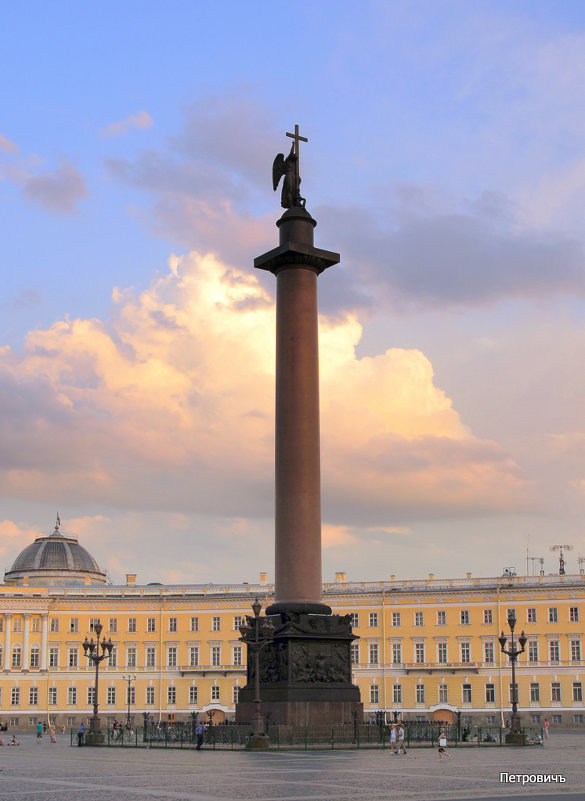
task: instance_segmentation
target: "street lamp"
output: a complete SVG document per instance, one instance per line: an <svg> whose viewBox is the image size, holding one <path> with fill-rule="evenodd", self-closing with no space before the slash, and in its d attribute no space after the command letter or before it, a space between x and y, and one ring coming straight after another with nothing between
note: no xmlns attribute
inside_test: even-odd
<svg viewBox="0 0 585 801"><path fill-rule="evenodd" d="M104 636L100 644L99 640L103 627L98 618L94 625L94 629L97 639L94 644L93 636L89 642L86 635L82 645L86 657L95 664L96 670L93 703L93 715L90 722L89 740L93 742L99 741L104 738L100 731L100 721L98 711L99 664L108 656L110 656L114 645L110 637L107 642ZM100 646L102 652L100 656Z"/></svg>
<svg viewBox="0 0 585 801"><path fill-rule="evenodd" d="M252 605L254 617L246 615L247 622L239 627L241 635L240 640L244 642L255 658L255 677L254 685L255 689L254 706L254 712L252 716L252 737L249 746L256 749L268 748L268 738L265 732L264 720L261 711L260 686L260 652L271 642L274 631L274 627L271 621L265 617L260 619L260 613L262 606L257 597Z"/></svg>
<svg viewBox="0 0 585 801"><path fill-rule="evenodd" d="M136 675L123 675L122 679L127 682L127 704L128 708L127 715L127 728L130 729L131 727L131 686L132 682L136 680Z"/></svg>
<svg viewBox="0 0 585 801"><path fill-rule="evenodd" d="M518 696L515 669L518 656L525 651L525 647L527 640L523 630L518 638L519 649L515 646L514 631L516 623L516 618L513 610L509 610L507 621L511 631L510 648L505 648L507 638L502 630L499 640L502 653L508 655L511 661L512 671L512 701L511 732L506 737L506 742L517 742L524 741L524 736L521 732L520 725L520 716L518 713Z"/></svg>

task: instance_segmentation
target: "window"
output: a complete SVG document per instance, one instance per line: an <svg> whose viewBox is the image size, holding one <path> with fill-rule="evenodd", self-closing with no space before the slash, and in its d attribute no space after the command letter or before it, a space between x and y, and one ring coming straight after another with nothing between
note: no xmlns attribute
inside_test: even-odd
<svg viewBox="0 0 585 801"><path fill-rule="evenodd" d="M437 610L437 625L446 625L446 611L444 610Z"/></svg>
<svg viewBox="0 0 585 801"><path fill-rule="evenodd" d="M527 611L527 623L536 623L537 621L537 612L536 608L528 608Z"/></svg>
<svg viewBox="0 0 585 801"><path fill-rule="evenodd" d="M29 690L29 705L34 706L38 705L38 688L36 687L31 687Z"/></svg>
<svg viewBox="0 0 585 801"><path fill-rule="evenodd" d="M198 690L197 686L190 686L189 689L189 704L193 705L198 703Z"/></svg>
<svg viewBox="0 0 585 801"><path fill-rule="evenodd" d="M177 667L177 646L170 646L167 650L167 665L170 667Z"/></svg>
<svg viewBox="0 0 585 801"><path fill-rule="evenodd" d="M90 618L89 621L89 629L90 633L94 633L96 630L96 626L100 624L100 619L98 618Z"/></svg>
<svg viewBox="0 0 585 801"><path fill-rule="evenodd" d="M237 645L232 647L232 664L238 666L242 665L242 646Z"/></svg>
<svg viewBox="0 0 585 801"><path fill-rule="evenodd" d="M461 642L461 663L469 663L471 660L471 646L470 642Z"/></svg>
<svg viewBox="0 0 585 801"><path fill-rule="evenodd" d="M350 650L351 664L359 665L359 644L354 642L350 646Z"/></svg>
<svg viewBox="0 0 585 801"><path fill-rule="evenodd" d="M13 617L13 632L18 633L22 632L22 617L18 616L14 616L16 617Z"/></svg>
<svg viewBox="0 0 585 801"><path fill-rule="evenodd" d="M173 705L176 704L176 687L174 686L169 686L167 689L167 704Z"/></svg>
<svg viewBox="0 0 585 801"><path fill-rule="evenodd" d="M133 646L129 646L126 650L126 663L127 667L135 668L136 666L137 649Z"/></svg>
<svg viewBox="0 0 585 801"><path fill-rule="evenodd" d="M359 613L352 612L351 615L351 628L355 628L359 627Z"/></svg>
<svg viewBox="0 0 585 801"><path fill-rule="evenodd" d="M460 613L460 621L461 625L469 625L469 611L467 610L461 610Z"/></svg>
<svg viewBox="0 0 585 801"><path fill-rule="evenodd" d="M530 684L530 699L531 703L540 703L540 687L539 683L534 683L534 682Z"/></svg>
<svg viewBox="0 0 585 801"><path fill-rule="evenodd" d="M532 724L540 724L541 722L541 715L539 714L532 714L531 716L531 720Z"/></svg>
<svg viewBox="0 0 585 801"><path fill-rule="evenodd" d="M137 619L133 617L128 619L128 632L131 633L136 633L137 631Z"/></svg>
<svg viewBox="0 0 585 801"><path fill-rule="evenodd" d="M415 626L423 626L424 624L424 615L422 611L418 612L415 612Z"/></svg>
<svg viewBox="0 0 585 801"><path fill-rule="evenodd" d="M41 618L39 617L32 617L30 623L31 621L31 632L38 633L41 631ZM0 626L0 631L2 630L2 626Z"/></svg>
<svg viewBox="0 0 585 801"><path fill-rule="evenodd" d="M198 632L199 630L199 618L197 617L191 617L190 622L190 631L193 632Z"/></svg>
<svg viewBox="0 0 585 801"><path fill-rule="evenodd" d="M146 689L145 701L146 705L154 705L155 701L155 688L152 686L147 686Z"/></svg>
<svg viewBox="0 0 585 801"><path fill-rule="evenodd" d="M401 664L402 662L401 647L401 643L392 643L392 660L393 664Z"/></svg>
<svg viewBox="0 0 585 801"><path fill-rule="evenodd" d="M50 647L49 652L49 667L54 668L59 666L59 647Z"/></svg>
<svg viewBox="0 0 585 801"><path fill-rule="evenodd" d="M68 687L67 696L67 705L77 705L77 687Z"/></svg>
<svg viewBox="0 0 585 801"><path fill-rule="evenodd" d="M445 684L440 684L439 686L438 699L440 703L448 703L448 686Z"/></svg>
<svg viewBox="0 0 585 801"><path fill-rule="evenodd" d="M574 717L574 724L577 725L583 725L584 721L584 715L582 714L575 714Z"/></svg>
<svg viewBox="0 0 585 801"><path fill-rule="evenodd" d="M447 642L439 642L437 645L437 659L438 663L443 664L447 663L448 659L448 647Z"/></svg>
<svg viewBox="0 0 585 801"><path fill-rule="evenodd" d="M415 643L415 662L422 665L425 661L425 650L424 643Z"/></svg>
<svg viewBox="0 0 585 801"><path fill-rule="evenodd" d="M378 685L370 685L370 704L376 704L376 706L379 702L379 690Z"/></svg>
<svg viewBox="0 0 585 801"><path fill-rule="evenodd" d="M552 682L551 685L551 702L561 702L561 686L559 682Z"/></svg>
<svg viewBox="0 0 585 801"><path fill-rule="evenodd" d="M378 664L379 658L379 648L377 643L369 643L369 664Z"/></svg>
<svg viewBox="0 0 585 801"><path fill-rule="evenodd" d="M12 650L12 656L11 665L13 669L21 667L21 650L20 646L15 646Z"/></svg>
<svg viewBox="0 0 585 801"><path fill-rule="evenodd" d="M30 668L38 668L40 663L40 650L38 646L32 646L30 653Z"/></svg>
<svg viewBox="0 0 585 801"><path fill-rule="evenodd" d="M402 689L401 684L393 684L393 704L402 704Z"/></svg>
<svg viewBox="0 0 585 801"><path fill-rule="evenodd" d="M528 661L538 663L538 640L532 640L528 642Z"/></svg>
<svg viewBox="0 0 585 801"><path fill-rule="evenodd" d="M154 617L148 617L147 620L147 631L148 633L152 633L156 631L156 618Z"/></svg>
<svg viewBox="0 0 585 801"><path fill-rule="evenodd" d="M213 666L217 666L221 665L221 646L211 646L211 663Z"/></svg>
<svg viewBox="0 0 585 801"><path fill-rule="evenodd" d="M20 705L20 689L18 688L13 687L11 690L11 704L12 706L16 706Z"/></svg>
<svg viewBox="0 0 585 801"><path fill-rule="evenodd" d="M199 665L199 646L189 646L189 666L193 667Z"/></svg>
<svg viewBox="0 0 585 801"><path fill-rule="evenodd" d="M425 704L425 688L424 684L416 684L416 704Z"/></svg>
<svg viewBox="0 0 585 801"><path fill-rule="evenodd" d="M239 631L240 626L243 625L243 616L237 615L238 616L234 616L234 629L235 631Z"/></svg>
<svg viewBox="0 0 585 801"><path fill-rule="evenodd" d="M170 617L169 620L169 629L168 627L169 632L177 632L177 617Z"/></svg>
<svg viewBox="0 0 585 801"><path fill-rule="evenodd" d="M57 688L55 687L50 687L48 690L48 701L49 705L57 705Z"/></svg>
<svg viewBox="0 0 585 801"><path fill-rule="evenodd" d="M240 689L238 685L234 685L233 690L233 703L234 705L238 703L239 697L239 691Z"/></svg>
<svg viewBox="0 0 585 801"><path fill-rule="evenodd" d="M92 686L87 689L87 705L92 707L95 702L95 687Z"/></svg>
<svg viewBox="0 0 585 801"><path fill-rule="evenodd" d="M557 623L558 621L558 608L554 607L550 607L548 611L549 615L549 623Z"/></svg>
<svg viewBox="0 0 585 801"><path fill-rule="evenodd" d="M110 705L115 705L116 701L116 688L111 686L107 687L107 704Z"/></svg>
<svg viewBox="0 0 585 801"><path fill-rule="evenodd" d="M579 608L575 606L569 608L569 620L571 623L575 622L579 622Z"/></svg>
<svg viewBox="0 0 585 801"><path fill-rule="evenodd" d="M472 689L471 684L462 684L462 703L467 704L472 704Z"/></svg>
<svg viewBox="0 0 585 801"><path fill-rule="evenodd" d="M553 714L551 717L551 721L553 725L561 725L562 723L562 715L560 714Z"/></svg>
<svg viewBox="0 0 585 801"><path fill-rule="evenodd" d="M495 703L495 685L492 683L486 683L485 688L485 703Z"/></svg>
<svg viewBox="0 0 585 801"><path fill-rule="evenodd" d="M378 625L378 615L376 612L373 612L369 613L369 627L372 628L376 628Z"/></svg>
<svg viewBox="0 0 585 801"><path fill-rule="evenodd" d="M70 648L68 651L68 666L72 668L78 667L78 650L75 648Z"/></svg>
<svg viewBox="0 0 585 801"><path fill-rule="evenodd" d="M493 664L495 660L494 657L494 642L484 642L484 662L488 664Z"/></svg>
<svg viewBox="0 0 585 801"><path fill-rule="evenodd" d="M149 668L155 667L156 663L156 646L146 646L145 657L146 655L145 664L148 669Z"/></svg>
<svg viewBox="0 0 585 801"><path fill-rule="evenodd" d="M215 702L219 702L220 700L220 687L217 685L213 685L211 688L211 701Z"/></svg>
<svg viewBox="0 0 585 801"><path fill-rule="evenodd" d="M399 612L393 612L392 615L392 626L395 627L399 627L401 624L401 613Z"/></svg>
<svg viewBox="0 0 585 801"><path fill-rule="evenodd" d="M493 613L492 609L484 609L483 612L483 620L484 624L492 624L493 622Z"/></svg>
<svg viewBox="0 0 585 801"><path fill-rule="evenodd" d="M571 640L570 644L571 648L571 662L581 662L581 640Z"/></svg>
<svg viewBox="0 0 585 801"><path fill-rule="evenodd" d="M116 667L118 662L117 655L118 657L118 649L117 645L112 648L111 654L108 657L107 662L108 667Z"/></svg>
<svg viewBox="0 0 585 801"><path fill-rule="evenodd" d="M136 704L135 703L135 687L131 686L127 686L126 699L126 703L130 705Z"/></svg>
<svg viewBox="0 0 585 801"><path fill-rule="evenodd" d="M217 632L221 630L220 627L220 616L213 616L212 619L212 631L213 631Z"/></svg>
<svg viewBox="0 0 585 801"><path fill-rule="evenodd" d="M486 715L486 724L489 725L495 725L496 721L496 716L494 715Z"/></svg>
<svg viewBox="0 0 585 801"><path fill-rule="evenodd" d="M79 620L76 616L75 618L70 618L69 631L71 633L77 633L79 630Z"/></svg>
<svg viewBox="0 0 585 801"><path fill-rule="evenodd" d="M560 657L559 656L559 640L551 640L549 643L549 653L551 662L558 662Z"/></svg>
<svg viewBox="0 0 585 801"><path fill-rule="evenodd" d="M51 633L58 633L59 631L59 619L57 618L52 618L50 621L50 629Z"/></svg>
<svg viewBox="0 0 585 801"><path fill-rule="evenodd" d="M582 682L574 682L572 686L573 692L573 702L583 702Z"/></svg>
<svg viewBox="0 0 585 801"><path fill-rule="evenodd" d="M112 633L117 633L118 631L118 619L116 618L110 618L109 621L109 632Z"/></svg>

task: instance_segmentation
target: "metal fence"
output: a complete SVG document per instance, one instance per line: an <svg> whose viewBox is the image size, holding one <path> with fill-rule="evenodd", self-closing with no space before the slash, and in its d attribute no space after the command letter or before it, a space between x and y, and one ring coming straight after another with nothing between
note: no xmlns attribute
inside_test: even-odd
<svg viewBox="0 0 585 801"><path fill-rule="evenodd" d="M390 727L385 725L352 724L296 726L271 724L267 730L271 747L277 749L330 749L391 748ZM507 730L494 726L476 727L421 721L404 721L406 747L437 747L441 730L445 731L449 747L476 747L504 745ZM114 747L194 748L197 741L194 723L163 723L133 728L103 729L105 747ZM210 726L205 733L204 748L244 749L252 732L249 724L226 723ZM543 732L541 728L525 727L523 731L529 745L543 744ZM71 729L71 745L77 745L77 733Z"/></svg>

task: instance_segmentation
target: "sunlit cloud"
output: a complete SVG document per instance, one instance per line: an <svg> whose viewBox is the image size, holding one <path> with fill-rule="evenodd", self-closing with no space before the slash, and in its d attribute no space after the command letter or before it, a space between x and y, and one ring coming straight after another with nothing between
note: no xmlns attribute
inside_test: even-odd
<svg viewBox="0 0 585 801"><path fill-rule="evenodd" d="M18 153L19 149L18 145L7 138L0 133L0 151L8 154L13 153Z"/></svg>
<svg viewBox="0 0 585 801"><path fill-rule="evenodd" d="M128 115L126 118L111 123L99 131L99 136L105 138L109 138L123 135L133 128L144 129L152 126L154 122L151 116L148 112L143 110L135 114Z"/></svg>

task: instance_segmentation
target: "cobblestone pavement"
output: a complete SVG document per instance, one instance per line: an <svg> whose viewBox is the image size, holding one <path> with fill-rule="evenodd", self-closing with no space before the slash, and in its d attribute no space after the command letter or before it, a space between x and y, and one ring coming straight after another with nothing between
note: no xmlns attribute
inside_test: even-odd
<svg viewBox="0 0 585 801"><path fill-rule="evenodd" d="M493 747L449 749L450 759L439 760L436 750L424 748L410 750L406 756L395 756L389 750L329 751L250 753L239 751L89 748L70 747L66 736L52 745L46 736L40 744L30 735L21 737L21 746L0 748L0 801L138 801L142 799L200 801L376 801L461 801L468 799L538 798L542 801L585 801L584 733L555 733L543 747ZM499 783L501 771L513 774L552 774L564 776L567 781L524 785Z"/></svg>

